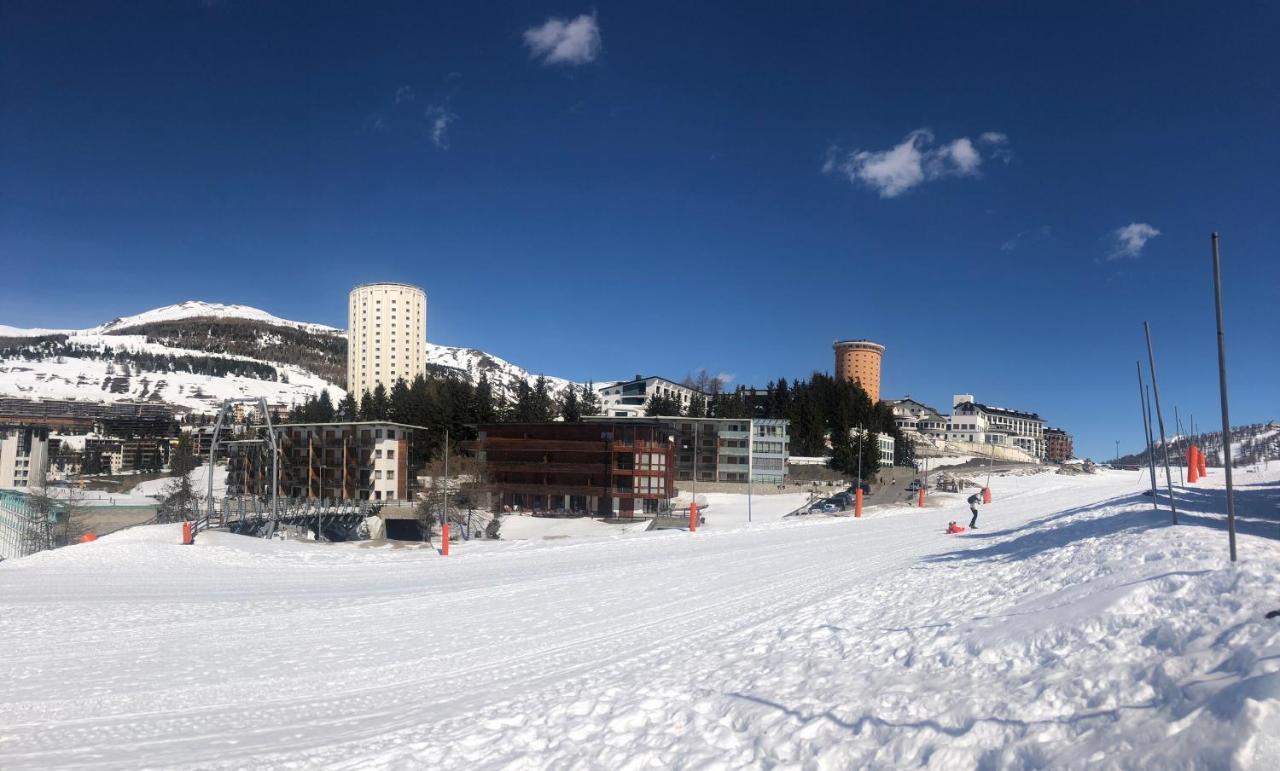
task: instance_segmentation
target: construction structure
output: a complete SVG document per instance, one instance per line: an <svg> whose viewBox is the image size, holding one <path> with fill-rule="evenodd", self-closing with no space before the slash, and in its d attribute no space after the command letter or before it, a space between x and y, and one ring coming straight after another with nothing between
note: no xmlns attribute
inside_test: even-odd
<svg viewBox="0 0 1280 771"><path fill-rule="evenodd" d="M398 379L409 383L417 376L426 372L426 334L427 300L425 291L412 285L394 282L360 284L350 291L347 336L347 390L359 401L365 392L372 393L379 384L389 391Z"/></svg>
<svg viewBox="0 0 1280 771"><path fill-rule="evenodd" d="M489 507L494 510L526 510L627 517L664 512L675 493L675 438L668 425L660 422L621 419L605 422L564 423L478 424L476 440L461 443L462 449L476 458L479 475L475 490L490 495Z"/></svg>
<svg viewBox="0 0 1280 771"><path fill-rule="evenodd" d="M880 390L881 368L885 346L869 340L861 339L835 341L832 346L835 353L835 373L838 380L857 382L869 396L873 404L880 400Z"/></svg>

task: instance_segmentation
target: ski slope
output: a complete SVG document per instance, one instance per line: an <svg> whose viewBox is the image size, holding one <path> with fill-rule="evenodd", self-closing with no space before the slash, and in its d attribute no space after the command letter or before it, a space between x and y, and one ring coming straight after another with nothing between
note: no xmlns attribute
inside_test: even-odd
<svg viewBox="0 0 1280 771"><path fill-rule="evenodd" d="M150 526L0 566L0 769L97 767L576 768L1101 768L1278 767L1280 746L1280 621L1262 617L1280 606L1275 506L1280 474L1241 479L1241 564L1227 564L1218 474L1187 494L1181 527L1169 526L1167 511L1153 513L1135 471L1094 475L997 477L978 532L946 537L941 529L963 514L962 496L937 495L924 511L905 506L872 510L865 519L780 518L781 503L763 504L761 520L745 524L729 498L714 502L707 529L457 544L447 559L428 547L270 542L212 533L183 548L172 526Z"/></svg>

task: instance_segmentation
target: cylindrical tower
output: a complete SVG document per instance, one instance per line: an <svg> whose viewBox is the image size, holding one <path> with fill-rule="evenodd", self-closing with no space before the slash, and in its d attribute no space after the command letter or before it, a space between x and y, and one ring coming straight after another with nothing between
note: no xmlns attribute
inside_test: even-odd
<svg viewBox="0 0 1280 771"><path fill-rule="evenodd" d="M358 402L366 391L371 392L381 383L388 391L400 378L410 383L417 375L426 373L426 330L427 300L425 291L412 285L395 282L360 284L351 290L349 300L347 387Z"/></svg>
<svg viewBox="0 0 1280 771"><path fill-rule="evenodd" d="M880 400L880 385L881 363L886 346L867 340L841 340L834 343L836 378L858 382L867 393L874 404Z"/></svg>

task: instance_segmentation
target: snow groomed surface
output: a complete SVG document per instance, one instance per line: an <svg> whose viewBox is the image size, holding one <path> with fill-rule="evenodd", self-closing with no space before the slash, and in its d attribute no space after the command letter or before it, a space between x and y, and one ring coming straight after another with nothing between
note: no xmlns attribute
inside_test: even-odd
<svg viewBox="0 0 1280 771"><path fill-rule="evenodd" d="M1112 472L1091 476L1042 475L1000 478L976 532L946 536L945 524L965 513L961 496L933 509L878 509L862 519L777 519L768 507L748 526L724 499L706 529L462 544L446 560L430 549L268 542L212 533L183 548L169 526L136 529L0 567L0 768L105 767L689 768L1278 767L1280 755L1280 620L1263 618L1280 604L1275 504L1279 475L1241 475L1241 564L1227 564L1219 474L1188 494L1186 525L1170 527L1167 512L1152 513L1138 473Z"/></svg>

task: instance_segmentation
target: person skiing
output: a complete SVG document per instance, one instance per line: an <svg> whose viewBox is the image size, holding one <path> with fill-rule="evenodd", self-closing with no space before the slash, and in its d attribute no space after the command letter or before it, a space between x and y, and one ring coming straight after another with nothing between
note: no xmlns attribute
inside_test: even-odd
<svg viewBox="0 0 1280 771"><path fill-rule="evenodd" d="M982 501L981 491L970 496L967 500L972 516L971 521L969 525L969 529L977 529L978 506Z"/></svg>

